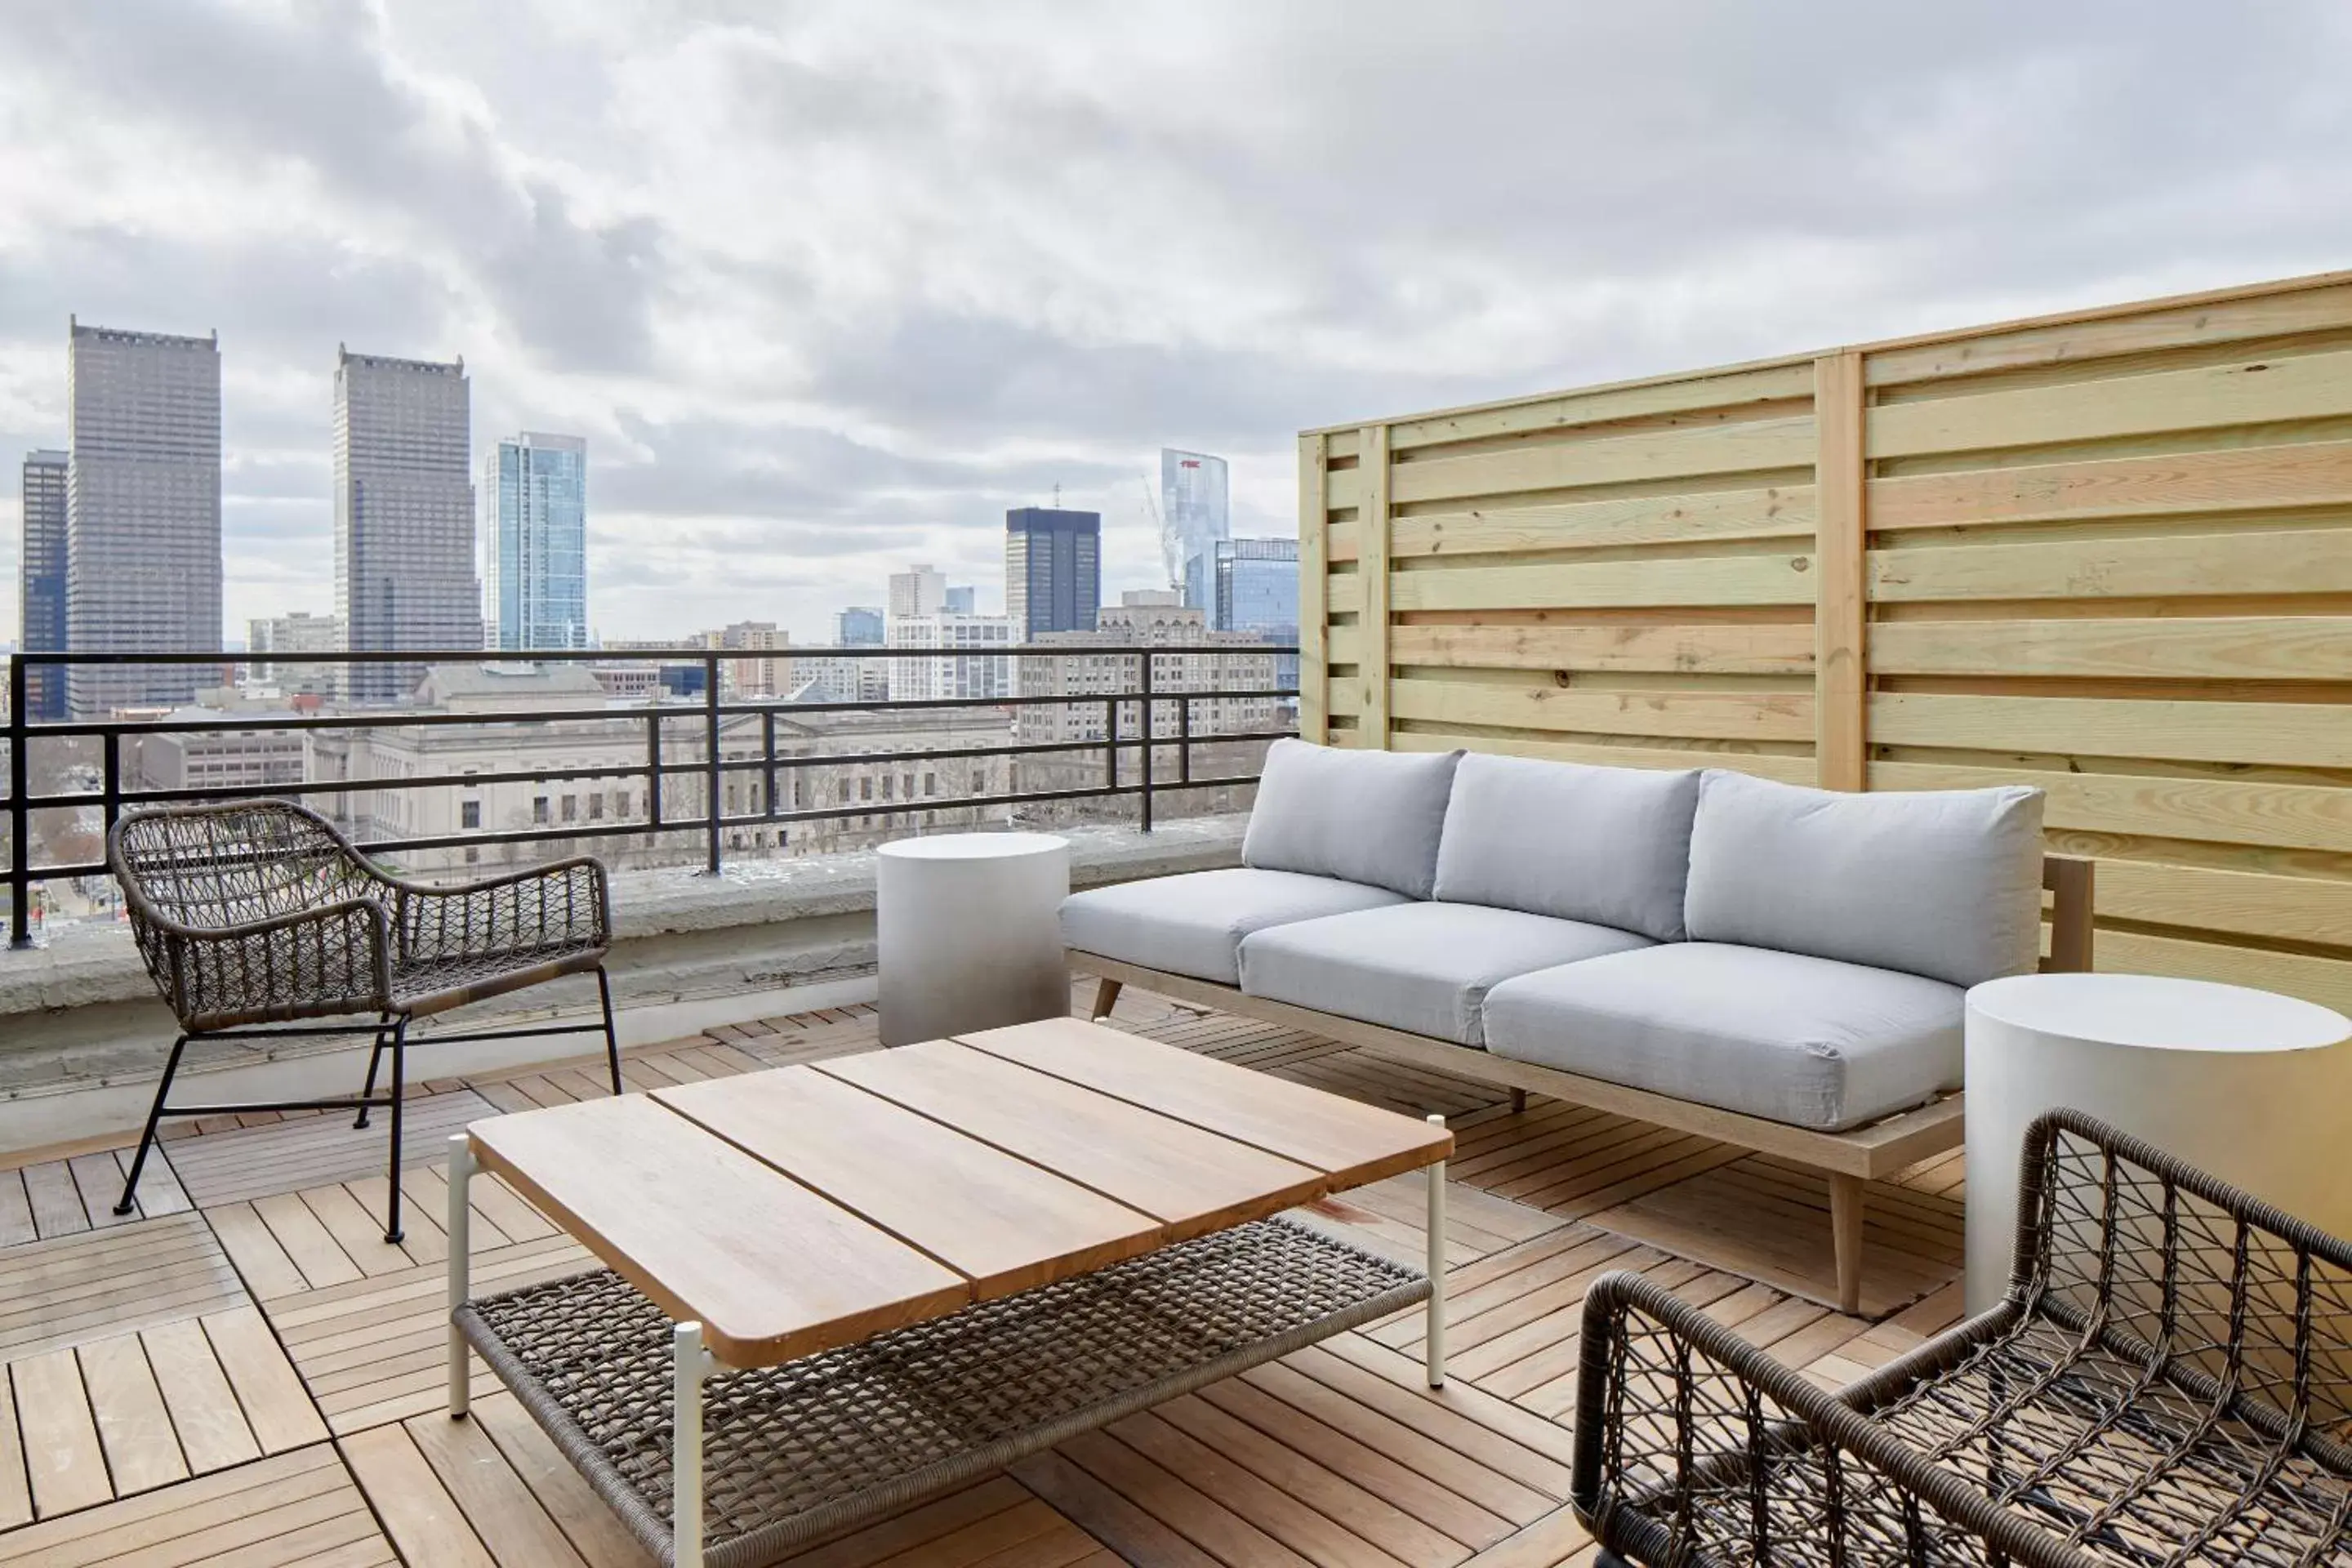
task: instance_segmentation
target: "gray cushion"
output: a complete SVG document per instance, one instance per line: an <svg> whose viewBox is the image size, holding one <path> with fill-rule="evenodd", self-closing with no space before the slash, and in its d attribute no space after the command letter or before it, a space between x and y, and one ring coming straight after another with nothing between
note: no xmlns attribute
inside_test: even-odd
<svg viewBox="0 0 2352 1568"><path fill-rule="evenodd" d="M1699 773L1580 765L1475 753L1464 756L1454 775L1439 850L1434 895L1443 900L1494 906L1629 930L1660 941L1681 940L1691 831L1700 787Z"/></svg>
<svg viewBox="0 0 2352 1568"><path fill-rule="evenodd" d="M1703 781L1693 836L1685 921L1692 940L1755 945L1916 973L1964 986L2035 969L2039 952L2042 797L2039 790L2013 786L1964 791L1848 794L1789 785L1730 772L1709 770Z"/></svg>
<svg viewBox="0 0 2352 1568"><path fill-rule="evenodd" d="M1244 936L1269 926L1403 902L1400 896L1387 889L1283 871L1228 868L1139 880L1072 894L1060 907L1060 924L1065 945L1148 967L1230 984L1239 983L1237 947Z"/></svg>
<svg viewBox="0 0 2352 1568"><path fill-rule="evenodd" d="M1646 938L1604 927L1474 905L1423 902L1364 910L1258 931L1241 943L1241 987L1245 993L1402 1030L1475 1046L1481 1042L1480 1007L1490 987L1510 976L1648 944Z"/></svg>
<svg viewBox="0 0 2352 1568"><path fill-rule="evenodd" d="M1763 949L1688 942L1606 956L1522 976L1496 985L1486 1004L1486 1047L1499 1056L1801 1127L1837 1131L1923 1102L1961 1081L1963 989L1926 977Z"/></svg>
<svg viewBox="0 0 2352 1568"><path fill-rule="evenodd" d="M1241 855L1245 867L1333 878L1381 887L1420 900L1432 896L1439 839L1458 752L1421 754L1332 749L1285 738L1269 747Z"/></svg>

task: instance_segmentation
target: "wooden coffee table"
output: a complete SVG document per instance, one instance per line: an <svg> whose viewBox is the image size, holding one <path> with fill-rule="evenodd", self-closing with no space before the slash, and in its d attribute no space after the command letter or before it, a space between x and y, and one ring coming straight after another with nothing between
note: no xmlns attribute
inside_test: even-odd
<svg viewBox="0 0 2352 1568"><path fill-rule="evenodd" d="M1058 1018L853 1057L481 1121L450 1142L449 1404L453 1417L467 1412L467 1348L479 1352L658 1561L727 1568L764 1561L827 1531L1427 1298L1429 1383L1443 1382L1444 1128L1094 1024ZM468 1299L467 1182L478 1168L500 1174L598 1257L607 1269L478 1300ZM1413 1169L1428 1170L1429 1243L1425 1273L1277 1214L1327 1194Z"/></svg>

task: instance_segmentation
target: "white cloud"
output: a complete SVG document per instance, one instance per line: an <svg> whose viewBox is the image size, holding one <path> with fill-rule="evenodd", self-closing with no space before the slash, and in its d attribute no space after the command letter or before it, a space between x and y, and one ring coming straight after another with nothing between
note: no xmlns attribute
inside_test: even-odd
<svg viewBox="0 0 2352 1568"><path fill-rule="evenodd" d="M2229 9L2149 2L1921 7L1831 0L1807 5L1208 4L670 4L656 0L384 0L383 5L130 1L40 8L16 20L0 70L0 454L62 440L64 316L223 335L230 618L327 603L329 392L334 347L467 357L480 443L516 428L577 430L592 441L592 613L614 635L654 636L755 615L812 636L908 559L992 584L1003 508L1063 494L1105 511L1113 586L1147 583L1158 569L1136 484L1161 441L1227 452L1244 528L1287 532L1293 430L1302 426L2340 264L2352 239L2352 22L2329 0ZM0 528L13 517L14 460L0 468Z"/></svg>

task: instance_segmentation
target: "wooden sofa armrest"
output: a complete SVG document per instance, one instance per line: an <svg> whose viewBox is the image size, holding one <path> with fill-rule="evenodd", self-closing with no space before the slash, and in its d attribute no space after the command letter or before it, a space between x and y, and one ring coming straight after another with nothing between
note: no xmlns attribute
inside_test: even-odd
<svg viewBox="0 0 2352 1568"><path fill-rule="evenodd" d="M2049 953L2040 966L2045 972L2089 972L2094 966L2094 899L2095 861L2086 858L2045 854L2042 887L2053 895L2051 915L2052 933Z"/></svg>

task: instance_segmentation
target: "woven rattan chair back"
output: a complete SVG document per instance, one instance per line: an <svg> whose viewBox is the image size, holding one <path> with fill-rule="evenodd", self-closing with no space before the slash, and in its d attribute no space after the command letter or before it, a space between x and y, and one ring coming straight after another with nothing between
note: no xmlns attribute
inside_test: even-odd
<svg viewBox="0 0 2352 1568"><path fill-rule="evenodd" d="M315 814L292 803L267 800L130 814L120 821L110 839L110 866L131 897L132 922L158 917L182 927L216 929L319 909L376 890L365 863L328 823Z"/></svg>

